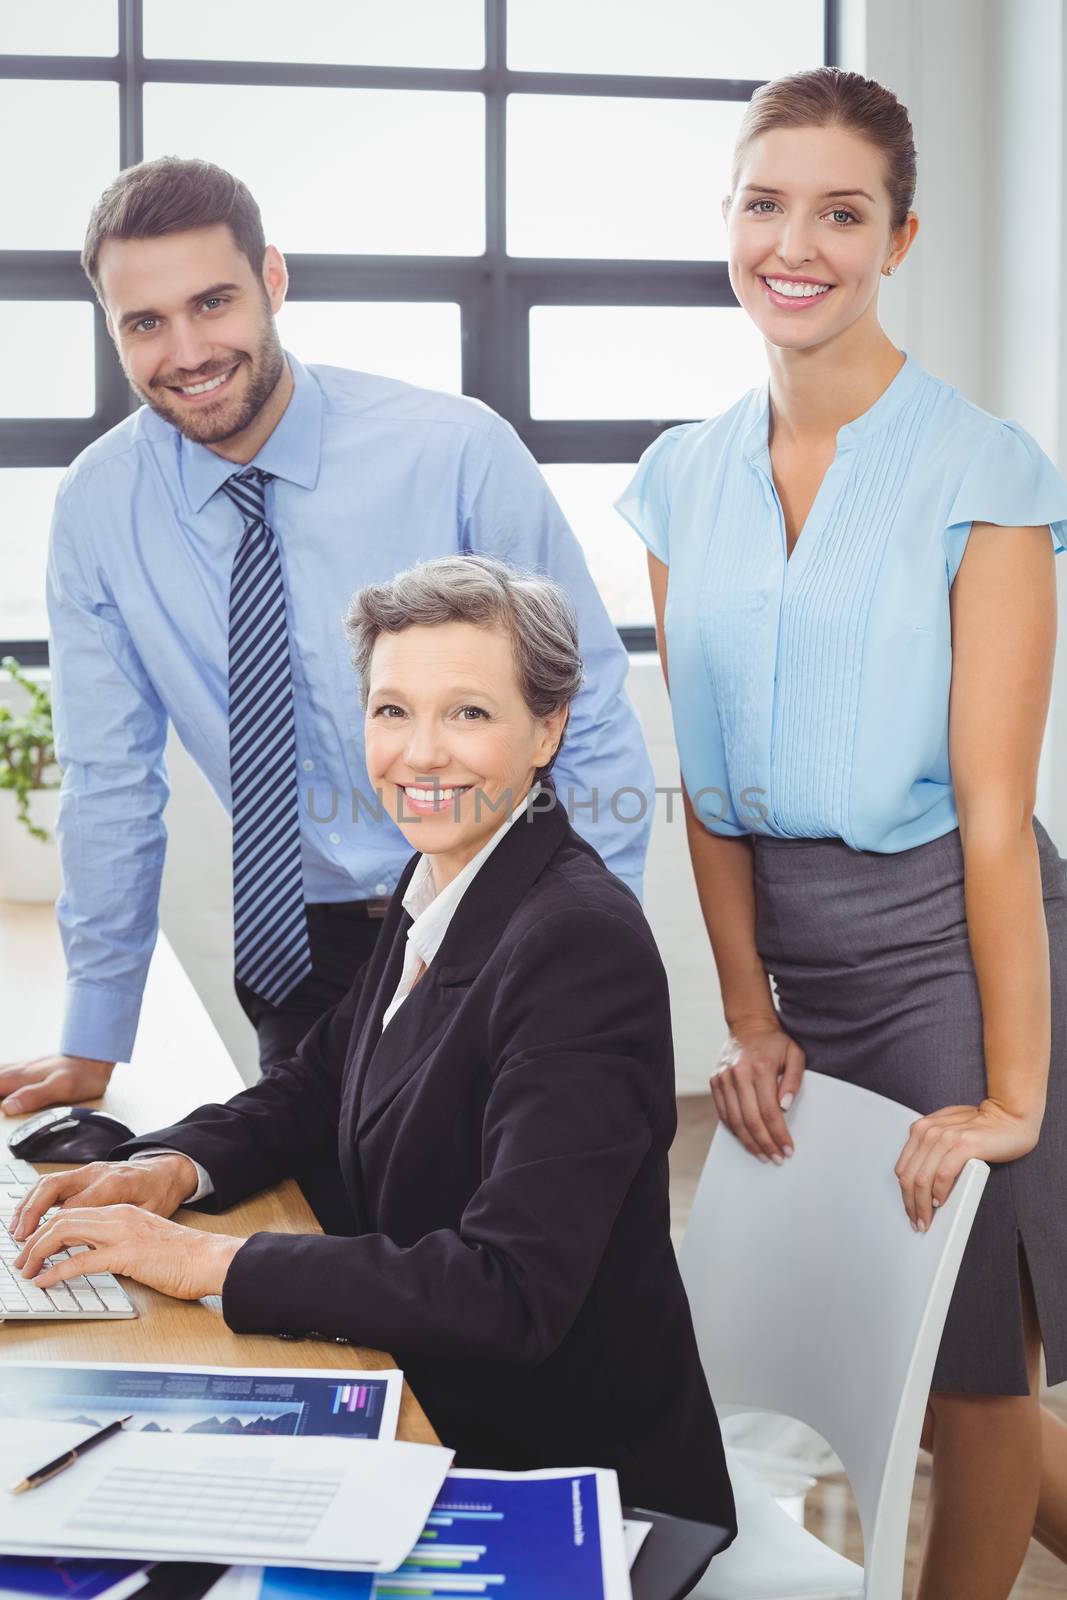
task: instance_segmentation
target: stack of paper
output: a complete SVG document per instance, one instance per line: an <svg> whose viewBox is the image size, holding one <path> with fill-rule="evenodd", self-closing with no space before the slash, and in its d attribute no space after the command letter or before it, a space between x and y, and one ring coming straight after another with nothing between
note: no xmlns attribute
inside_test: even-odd
<svg viewBox="0 0 1067 1600"><path fill-rule="evenodd" d="M503 1592L517 1600L630 1600L629 1572L649 1524L623 1523L615 1473L602 1469L563 1469L514 1474L447 1468L451 1453L393 1442L403 1380L399 1372L354 1373L34 1363L0 1368L0 1549L19 1553L0 1559L0 1600L123 1600L146 1582L154 1560L220 1563L210 1600L426 1600ZM5 1494L5 1485L119 1414L135 1414L126 1431L48 1484L16 1498ZM106 1558L119 1551L137 1558L126 1562Z"/></svg>
<svg viewBox="0 0 1067 1600"><path fill-rule="evenodd" d="M337 1369L246 1369L138 1364L35 1362L0 1365L0 1418L30 1418L75 1423L87 1434L115 1417L133 1413L128 1430L245 1437L303 1435L392 1440L395 1436L403 1383L402 1373L393 1369L347 1373ZM149 1570L142 1562L0 1555L0 1600L122 1600L146 1584Z"/></svg>
<svg viewBox="0 0 1067 1600"><path fill-rule="evenodd" d="M274 1562L325 1569L391 1571L403 1560L418 1538L451 1463L453 1453L442 1448L398 1442L314 1437L212 1437L124 1431L48 1482L18 1497L0 1492L0 1550L66 1556L126 1556L138 1560L180 1559L235 1564ZM0 1421L0 1484L10 1484L85 1438L87 1430L68 1423Z"/></svg>

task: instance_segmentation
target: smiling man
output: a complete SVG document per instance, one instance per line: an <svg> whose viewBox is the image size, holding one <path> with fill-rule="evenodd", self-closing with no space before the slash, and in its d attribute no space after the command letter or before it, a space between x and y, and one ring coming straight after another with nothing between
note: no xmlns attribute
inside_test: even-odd
<svg viewBox="0 0 1067 1600"><path fill-rule="evenodd" d="M639 892L648 824L620 822L610 800L624 785L652 794L652 778L638 724L624 693L627 660L563 516L513 429L481 404L338 368L305 368L281 348L275 322L288 286L284 259L265 239L256 201L235 177L206 162L165 158L121 172L92 213L82 257L127 377L143 406L82 453L63 480L54 517L48 582L59 755L64 771L59 832L66 888L57 908L68 961L68 1000L60 1053L0 1070L2 1110L20 1111L101 1094L115 1061L129 1059L156 930L168 791L163 755L170 722L233 816L236 990L258 1036L264 1069L290 1056L305 1032L349 987L354 971L371 953L385 904L411 851L394 823L352 803L369 792L356 687L341 621L352 592L429 557L474 551L551 574L568 590L578 610L586 684L575 703L556 791L609 866Z"/></svg>

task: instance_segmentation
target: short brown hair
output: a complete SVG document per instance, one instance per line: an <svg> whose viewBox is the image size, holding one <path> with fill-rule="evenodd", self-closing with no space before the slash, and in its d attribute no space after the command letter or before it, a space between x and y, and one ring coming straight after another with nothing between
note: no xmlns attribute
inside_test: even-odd
<svg viewBox="0 0 1067 1600"><path fill-rule="evenodd" d="M243 181L208 161L165 156L124 169L105 190L90 216L81 256L81 266L100 297L98 261L101 248L108 239L146 239L226 223L238 248L259 276L267 246L259 207Z"/></svg>
<svg viewBox="0 0 1067 1600"><path fill-rule="evenodd" d="M742 119L735 145L730 192L736 191L741 161L750 142L774 128L840 126L865 138L883 153L886 163L886 185L890 199L892 228L901 228L913 203L917 173L917 159L911 122L906 107L884 86L859 74L834 67L821 67L774 79L754 92Z"/></svg>
<svg viewBox="0 0 1067 1600"><path fill-rule="evenodd" d="M563 587L545 575L518 570L492 557L468 553L435 558L398 573L386 583L363 587L354 597L343 620L365 708L368 700L370 667L375 643L382 633L396 634L412 626L437 626L453 622L502 628L511 640L521 695L532 717L543 718L571 703L581 688L583 677L575 609ZM553 764L564 740L562 734L555 753L537 775L543 778Z"/></svg>

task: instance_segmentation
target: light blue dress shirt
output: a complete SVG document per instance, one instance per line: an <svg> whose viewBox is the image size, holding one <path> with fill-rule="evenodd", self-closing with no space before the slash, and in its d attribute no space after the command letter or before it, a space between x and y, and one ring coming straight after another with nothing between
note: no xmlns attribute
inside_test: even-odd
<svg viewBox="0 0 1067 1600"><path fill-rule="evenodd" d="M353 593L421 560L472 550L548 574L565 586L578 610L585 678L553 776L560 801L611 868L639 894L652 806L638 823L619 820L637 811L632 798L612 809L614 791L629 786L652 797L654 781L637 720L624 692L628 658L588 573L579 547L535 463L508 424L479 403L327 366L305 369L290 356L295 388L289 406L253 463L274 476L266 505L282 553L291 639L305 890L308 902L338 902L390 894L412 850L392 820L377 820L363 753L362 712L341 619ZM143 408L82 452L65 477L55 506L48 574L58 757L63 768L59 831L65 888L57 909L69 968L62 1051L105 1060L129 1059L157 925L168 787L163 754L169 721L229 810L228 603L231 567L241 535L241 518L219 488L236 467Z"/></svg>
<svg viewBox="0 0 1067 1600"><path fill-rule="evenodd" d="M855 849L894 853L928 841L958 826L948 755L948 705L952 663L949 594L974 520L1009 526L1049 524L1057 553L1067 542L1067 484L1023 428L985 413L909 357L873 407L837 432L837 451L790 557L768 449L768 386L753 389L721 417L668 430L646 451L617 508L670 571L665 628L673 717L685 785L701 819L712 833L840 838Z"/></svg>

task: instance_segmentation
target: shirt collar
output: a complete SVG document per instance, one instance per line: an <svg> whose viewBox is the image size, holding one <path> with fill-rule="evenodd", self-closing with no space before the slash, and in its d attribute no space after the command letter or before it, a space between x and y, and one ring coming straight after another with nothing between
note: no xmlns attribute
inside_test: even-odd
<svg viewBox="0 0 1067 1600"><path fill-rule="evenodd" d="M250 465L309 490L317 485L321 456L324 402L321 389L312 375L293 356L285 353L295 386L285 411ZM194 512L200 512L227 479L242 468L206 447L178 434L180 473L189 505Z"/></svg>
<svg viewBox="0 0 1067 1600"><path fill-rule="evenodd" d="M439 893L435 892L432 875L432 857L425 855L421 856L403 897L402 906L414 919L407 933L408 941L424 964L428 967L441 946L453 916L463 896L480 869L507 832L527 810L531 802L540 791L541 785L536 782L524 799L454 879Z"/></svg>
<svg viewBox="0 0 1067 1600"><path fill-rule="evenodd" d="M882 393L867 410L837 430L837 449L850 448L882 427L908 403L925 376L924 369L905 351L904 363ZM768 437L769 415L769 382L750 392L750 414L743 435L744 454L753 461L769 453Z"/></svg>

